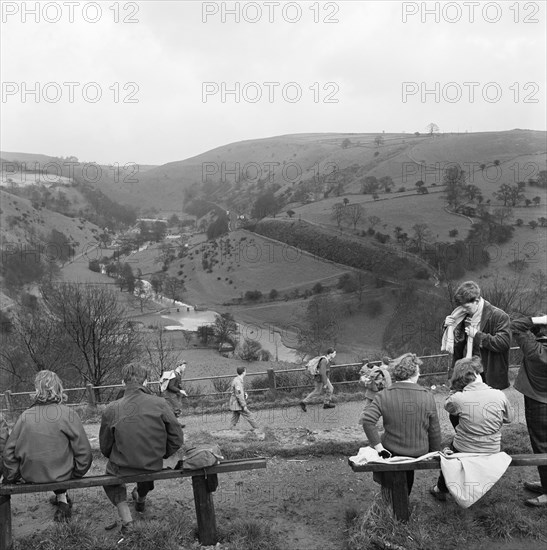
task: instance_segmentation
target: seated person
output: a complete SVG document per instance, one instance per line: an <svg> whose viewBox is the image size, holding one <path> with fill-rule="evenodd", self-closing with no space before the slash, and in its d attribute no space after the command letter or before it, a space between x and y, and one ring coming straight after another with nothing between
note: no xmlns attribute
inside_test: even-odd
<svg viewBox="0 0 547 550"><path fill-rule="evenodd" d="M34 395L34 404L19 417L6 444L3 457L5 482L12 483L21 479L28 483L46 483L63 481L84 476L90 468L92 461L91 447L81 421L77 413L62 403L65 398L61 381L55 373L44 370L37 373L34 383L36 391ZM67 521L71 516L72 504L65 490L57 490L51 502L58 506L54 516L55 521Z"/></svg>
<svg viewBox="0 0 547 550"><path fill-rule="evenodd" d="M390 362L392 385L380 392L361 414L360 420L370 444L383 456L395 455L399 456L418 457L429 452L440 450L441 440L440 426L433 394L425 388L417 384L420 373L421 360L414 354L407 353ZM407 488L410 495L414 479L414 471L407 471ZM385 433L380 438L376 424L382 416ZM382 476L375 475L374 479L380 481Z"/></svg>
<svg viewBox="0 0 547 550"><path fill-rule="evenodd" d="M101 451L108 460L105 473L118 476L132 475L160 471L163 467L163 458L167 458L176 452L183 443L183 433L180 424L169 406L163 398L150 394L145 387L149 372L142 366L128 364L122 370L122 375L125 385L124 397L109 404L102 415L99 437ZM132 525L132 516L126 501L126 485L103 486L108 498L116 506L122 522L122 534L130 533ZM144 512L146 495L154 488L154 481L138 482L132 493L136 511ZM115 523L110 528L116 527Z"/></svg>
<svg viewBox="0 0 547 550"><path fill-rule="evenodd" d="M459 359L455 365L451 381L451 392L445 402L445 409L452 415L458 416L459 420L451 447L454 452L482 453L489 454L500 452L501 440L501 430L503 423L509 423L512 419L512 411L507 398L501 390L493 389L482 381L480 374L480 358ZM442 471L436 486L430 490L431 494L439 500L446 500L446 495L448 491Z"/></svg>

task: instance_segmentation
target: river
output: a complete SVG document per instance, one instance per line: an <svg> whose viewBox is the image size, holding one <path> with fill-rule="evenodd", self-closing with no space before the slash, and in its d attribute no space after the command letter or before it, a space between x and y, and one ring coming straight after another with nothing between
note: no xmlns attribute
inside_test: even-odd
<svg viewBox="0 0 547 550"><path fill-rule="evenodd" d="M261 344L262 348L271 353L272 360L276 360L297 363L301 362L297 356L295 350L286 346L282 343L281 334L270 326L266 327L237 321L238 331L238 336L241 341L245 338L257 341ZM160 316L164 319L176 322L176 325L167 325L166 330L186 330L195 331L201 326L205 324L214 324L215 317L218 313L211 310L195 310L193 306L179 302L173 303L172 299L160 298L156 301L167 308L169 312L165 312Z"/></svg>

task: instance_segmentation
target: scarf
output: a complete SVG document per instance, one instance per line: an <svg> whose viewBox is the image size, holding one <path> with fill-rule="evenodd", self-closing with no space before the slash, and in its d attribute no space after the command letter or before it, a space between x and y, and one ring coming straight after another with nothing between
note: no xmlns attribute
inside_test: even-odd
<svg viewBox="0 0 547 550"><path fill-rule="evenodd" d="M443 333L441 351L447 351L452 355L454 352L454 328L466 318L467 314L465 310L462 306L458 306L451 314L455 321L455 326L448 326ZM471 326L478 330L480 325L484 304L484 300L481 296L476 312L470 318L466 319L466 325ZM467 338L467 349L466 358L472 357L473 339L469 335Z"/></svg>

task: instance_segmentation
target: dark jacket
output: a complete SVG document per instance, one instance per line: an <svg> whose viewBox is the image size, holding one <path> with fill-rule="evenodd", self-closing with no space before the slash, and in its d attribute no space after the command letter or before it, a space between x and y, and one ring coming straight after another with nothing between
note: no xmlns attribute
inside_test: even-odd
<svg viewBox="0 0 547 550"><path fill-rule="evenodd" d="M162 470L163 464L162 459L170 456L176 452L184 442L182 428L168 405L164 399L148 393L144 387L138 384L126 384L124 397L109 404L102 415L99 437L101 452L110 460L106 470L122 475Z"/></svg>
<svg viewBox="0 0 547 550"><path fill-rule="evenodd" d="M517 377L514 384L514 388L526 396L536 401L543 403L547 403L547 341L537 341L535 336L529 330L534 326L530 317L521 316L511 322L511 328L515 341L522 351L523 355L523 364L519 370Z"/></svg>
<svg viewBox="0 0 547 550"><path fill-rule="evenodd" d="M324 356L320 361L317 367L317 373L314 377L315 382L321 382L326 385L329 380L330 366L330 361Z"/></svg>
<svg viewBox="0 0 547 550"><path fill-rule="evenodd" d="M395 382L376 396L373 401L363 412L360 419L370 445L374 446L381 442L385 448L395 455L403 456L418 457L429 452L440 450L441 442L441 431L435 401L432 393L418 384L407 382ZM380 439L376 424L381 416L385 432Z"/></svg>
<svg viewBox="0 0 547 550"><path fill-rule="evenodd" d="M175 376L169 380L168 385L166 389L167 392L180 393L180 390L182 390L182 378L180 374L175 373Z"/></svg>
<svg viewBox="0 0 547 550"><path fill-rule="evenodd" d="M1 414L0 412L0 459L1 461L5 445L9 436L9 431L8 426L5 420Z"/></svg>
<svg viewBox="0 0 547 550"><path fill-rule="evenodd" d="M91 466L92 458L90 445L79 416L73 409L58 403L34 404L22 413L16 423L4 449L4 476L9 481L15 481L20 476L25 482L42 483L61 481L84 476Z"/></svg>
<svg viewBox="0 0 547 550"><path fill-rule="evenodd" d="M473 340L473 355L480 356L484 370L482 377L485 383L496 389L506 389L509 385L508 371L509 363L509 351L511 343L511 336L509 316L502 310L493 306L485 300L478 332ZM464 330L464 320L455 328L454 349L452 368L457 360L465 357L467 337Z"/></svg>

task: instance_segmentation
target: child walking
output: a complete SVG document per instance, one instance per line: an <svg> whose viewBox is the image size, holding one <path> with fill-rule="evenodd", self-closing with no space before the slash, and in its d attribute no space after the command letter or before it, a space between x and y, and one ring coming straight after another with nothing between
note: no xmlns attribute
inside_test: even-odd
<svg viewBox="0 0 547 550"><path fill-rule="evenodd" d="M230 425L231 429L235 429L241 415L246 419L254 430L258 429L258 425L248 408L246 402L247 395L244 390L244 378L246 374L246 370L245 367L237 367L237 376L231 381L229 408L232 412L232 416Z"/></svg>

